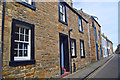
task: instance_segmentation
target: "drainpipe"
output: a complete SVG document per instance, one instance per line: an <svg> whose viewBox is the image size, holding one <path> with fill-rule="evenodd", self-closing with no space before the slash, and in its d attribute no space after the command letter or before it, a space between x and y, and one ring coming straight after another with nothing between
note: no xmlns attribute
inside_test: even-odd
<svg viewBox="0 0 120 80"><path fill-rule="evenodd" d="M2 26L1 39L1 48L0 61L0 79L2 79L2 68L3 56L3 46L4 34L4 27L5 15L5 0L3 0L3 6L2 19Z"/></svg>
<svg viewBox="0 0 120 80"><path fill-rule="evenodd" d="M89 23L87 23L88 28L88 32L89 44L90 52L89 61L91 64L91 49L90 38L89 26Z"/></svg>
<svg viewBox="0 0 120 80"><path fill-rule="evenodd" d="M69 34L69 38L70 50L70 54L71 56L71 44L70 33L72 30L73 29L69 29L68 34ZM70 57L71 69L70 73L71 72L72 74L72 65L71 61L72 63L71 57Z"/></svg>

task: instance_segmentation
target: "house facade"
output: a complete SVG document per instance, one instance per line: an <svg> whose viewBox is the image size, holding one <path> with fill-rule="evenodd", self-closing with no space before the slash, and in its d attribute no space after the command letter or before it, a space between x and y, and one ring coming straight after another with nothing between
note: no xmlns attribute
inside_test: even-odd
<svg viewBox="0 0 120 80"><path fill-rule="evenodd" d="M97 21L94 16L91 16L93 20L92 23L92 27L94 28L95 38L94 37L95 41L95 45L97 46L92 48L96 48L95 51L96 49L96 53L93 53L93 57L94 55L96 59L93 58L93 61L97 61L101 59L103 56L102 42L101 33L101 26L100 25ZM93 33L92 31L91 33ZM91 40L92 40L92 39L91 38ZM91 45L92 45L92 44L91 43Z"/></svg>
<svg viewBox="0 0 120 80"><path fill-rule="evenodd" d="M103 57L107 57L113 54L113 43L103 34L102 33L102 38L103 50Z"/></svg>
<svg viewBox="0 0 120 80"><path fill-rule="evenodd" d="M0 26L4 27L4 34L0 36L4 37L3 38L3 44L2 73L2 78L52 78L50 77L57 78L62 76L60 75L64 75L65 71L69 73L72 73L85 66L89 64L90 64L90 57L91 59L90 50L90 46L89 33L88 23L84 17L82 16L76 11L71 7L71 2L65 3L67 2L33 2L30 0L27 1L29 2L15 2L17 1L9 2L5 2L0 6L1 12L2 10L1 14L5 14L4 17L2 15L1 18L4 24ZM3 7L4 5L5 10L4 12Z"/></svg>
<svg viewBox="0 0 120 80"><path fill-rule="evenodd" d="M90 15L85 13L81 10L79 10L79 13L83 16L84 16L87 21L88 21L89 25L90 40L90 45L91 59L92 63L93 62L97 61L103 57L102 41L101 34L101 26L100 25L95 18L96 18L98 17L92 16Z"/></svg>
<svg viewBox="0 0 120 80"><path fill-rule="evenodd" d="M104 59L106 57L108 57L107 46L107 42L106 38L108 38L103 35L105 34L102 34L102 38L103 50L103 55Z"/></svg>
<svg viewBox="0 0 120 80"><path fill-rule="evenodd" d="M109 56L113 54L113 43L108 39L107 38L107 42L108 48L107 46L108 54Z"/></svg>

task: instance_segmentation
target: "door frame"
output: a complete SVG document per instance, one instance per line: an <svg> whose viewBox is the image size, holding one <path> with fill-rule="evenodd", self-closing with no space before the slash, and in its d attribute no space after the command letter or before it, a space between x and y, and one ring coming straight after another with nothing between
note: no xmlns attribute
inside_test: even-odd
<svg viewBox="0 0 120 80"><path fill-rule="evenodd" d="M99 54L98 47L98 43L96 41L96 49L97 53L96 51L97 55L97 62L99 59Z"/></svg>
<svg viewBox="0 0 120 80"><path fill-rule="evenodd" d="M61 61L61 38L64 37L67 39L67 46L68 58L68 71L70 71L70 67L69 63L70 65L69 60L69 46L68 39L68 35L61 33L59 33L59 43L60 55L60 64L61 74L62 76L62 72ZM65 61L65 60L64 59L64 61Z"/></svg>

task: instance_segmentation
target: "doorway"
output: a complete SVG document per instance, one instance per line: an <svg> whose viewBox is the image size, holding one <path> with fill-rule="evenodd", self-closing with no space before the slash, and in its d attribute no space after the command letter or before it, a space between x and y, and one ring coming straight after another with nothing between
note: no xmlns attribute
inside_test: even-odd
<svg viewBox="0 0 120 80"><path fill-rule="evenodd" d="M97 58L97 62L99 59L99 55L98 48L98 44L96 42L96 46Z"/></svg>
<svg viewBox="0 0 120 80"><path fill-rule="evenodd" d="M66 35L61 33L59 34L60 42L60 62L61 72L61 76L63 73L62 72L62 68L66 69L66 72L69 72L69 54L68 41L68 35Z"/></svg>

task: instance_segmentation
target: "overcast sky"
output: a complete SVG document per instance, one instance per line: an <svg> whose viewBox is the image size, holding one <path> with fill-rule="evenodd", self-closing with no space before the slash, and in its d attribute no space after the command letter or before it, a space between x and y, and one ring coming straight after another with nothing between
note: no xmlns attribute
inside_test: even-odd
<svg viewBox="0 0 120 80"><path fill-rule="evenodd" d="M105 2L98 2L101 0L97 1L99 0L96 0L96 2L93 0L91 0L92 2L89 1L89 2L86 0L82 1L84 0L80 0L76 1L78 0L72 0L74 1L73 4L74 8L79 9L83 8L82 9L84 12L89 14L93 16L97 16L98 17L98 21L101 26L102 32L103 33L113 42L113 45L114 49L113 47L114 51L117 47L118 41L118 4L117 0L115 0L113 3L113 0L110 0L110 2L107 2L108 0Z"/></svg>

